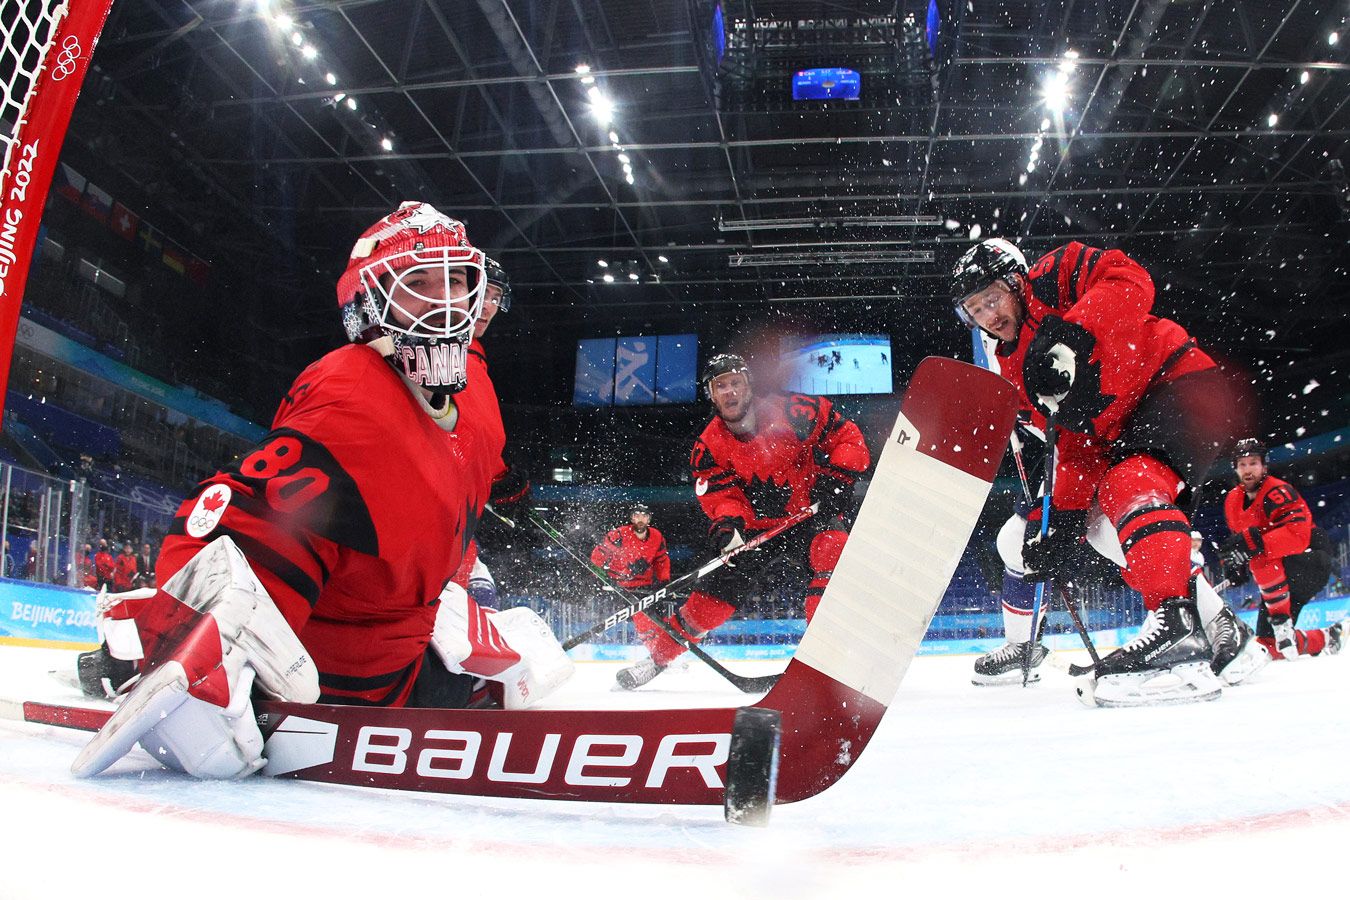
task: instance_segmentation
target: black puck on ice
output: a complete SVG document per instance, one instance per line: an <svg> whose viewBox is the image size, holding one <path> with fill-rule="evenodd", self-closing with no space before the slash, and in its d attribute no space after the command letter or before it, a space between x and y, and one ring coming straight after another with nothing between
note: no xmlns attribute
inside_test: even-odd
<svg viewBox="0 0 1350 900"><path fill-rule="evenodd" d="M781 730L781 713L776 710L744 706L736 711L729 752L724 800L725 819L730 823L762 827L767 825L776 796Z"/></svg>

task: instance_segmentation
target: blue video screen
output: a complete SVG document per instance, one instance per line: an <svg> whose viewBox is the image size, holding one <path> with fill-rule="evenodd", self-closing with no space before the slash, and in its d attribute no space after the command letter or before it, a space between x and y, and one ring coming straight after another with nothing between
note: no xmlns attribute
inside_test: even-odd
<svg viewBox="0 0 1350 900"><path fill-rule="evenodd" d="M820 100L856 100L860 98L861 78L857 71L846 68L812 68L798 71L793 75L792 88L793 101Z"/></svg>
<svg viewBox="0 0 1350 900"><path fill-rule="evenodd" d="M889 335L855 334L829 334L803 339L784 339L781 355L785 376L784 386L787 390L814 395L883 394L893 393L891 341Z"/></svg>
<svg viewBox="0 0 1350 900"><path fill-rule="evenodd" d="M573 403L577 406L642 405L695 402L696 396L697 335L693 334L639 336L578 340Z"/></svg>

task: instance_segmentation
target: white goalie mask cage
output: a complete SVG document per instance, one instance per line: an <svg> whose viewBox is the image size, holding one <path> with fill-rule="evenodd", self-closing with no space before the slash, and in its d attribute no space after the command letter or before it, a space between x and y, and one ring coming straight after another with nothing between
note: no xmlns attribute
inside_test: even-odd
<svg viewBox="0 0 1350 900"><path fill-rule="evenodd" d="M413 382L430 390L454 393L467 384L467 349L483 307L486 285L484 254L469 243L463 223L444 215L428 204L409 202L371 227L354 245L347 268L338 283L338 296L350 340L373 344L392 358Z"/></svg>

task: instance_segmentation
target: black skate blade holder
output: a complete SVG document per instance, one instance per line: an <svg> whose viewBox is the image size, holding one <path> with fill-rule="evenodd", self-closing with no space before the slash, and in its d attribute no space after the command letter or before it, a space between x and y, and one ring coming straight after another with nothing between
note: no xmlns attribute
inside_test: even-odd
<svg viewBox="0 0 1350 900"><path fill-rule="evenodd" d="M759 827L767 827L776 796L781 740L781 714L778 710L755 707L742 707L736 711L729 750L724 798L724 818L728 823Z"/></svg>

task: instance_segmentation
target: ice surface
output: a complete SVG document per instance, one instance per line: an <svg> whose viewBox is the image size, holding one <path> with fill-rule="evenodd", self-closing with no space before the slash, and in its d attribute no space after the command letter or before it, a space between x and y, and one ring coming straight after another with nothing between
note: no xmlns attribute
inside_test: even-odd
<svg viewBox="0 0 1350 900"><path fill-rule="evenodd" d="M620 900L952 896L1182 897L1198 891L1239 897L1319 883L1334 896L1343 890L1338 854L1350 843L1350 655L1269 665L1254 683L1227 690L1218 702L1152 709L1088 710L1075 701L1067 674L1052 665L1039 686L978 688L968 684L973 657L917 658L880 730L842 781L811 800L778 807L767 830L725 825L720 809L485 799L396 793L256 778L239 783L203 783L160 770L140 751L97 779L76 781L67 770L85 734L0 721L0 897L358 897L614 897ZM645 689L629 694L608 691L617 663L581 663L576 677L551 704L560 707L737 705L747 700L696 663L666 672ZM70 652L0 647L0 696L74 703L79 693L47 673L74 670ZM729 663L749 675L773 670L775 663Z"/></svg>

